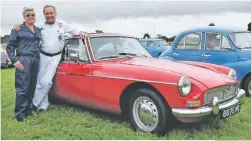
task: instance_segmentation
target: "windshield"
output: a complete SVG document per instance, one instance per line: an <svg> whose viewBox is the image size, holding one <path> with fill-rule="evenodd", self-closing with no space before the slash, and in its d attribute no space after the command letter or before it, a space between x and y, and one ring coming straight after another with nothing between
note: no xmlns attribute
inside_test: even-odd
<svg viewBox="0 0 251 141"><path fill-rule="evenodd" d="M231 33L230 36L236 46L237 47L243 49L247 48L251 48L251 33L249 32L240 32L236 33Z"/></svg>
<svg viewBox="0 0 251 141"><path fill-rule="evenodd" d="M92 37L91 39L90 37L90 42L94 56L96 60L112 58L116 58L125 56L129 55L130 56L152 57L151 56L136 39L132 38L124 37Z"/></svg>

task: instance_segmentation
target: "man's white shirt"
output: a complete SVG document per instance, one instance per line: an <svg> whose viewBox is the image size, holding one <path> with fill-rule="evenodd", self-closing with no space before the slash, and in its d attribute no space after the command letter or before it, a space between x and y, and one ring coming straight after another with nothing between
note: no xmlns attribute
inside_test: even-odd
<svg viewBox="0 0 251 141"><path fill-rule="evenodd" d="M69 34L72 36L76 34L79 34L80 31L79 31L66 22L62 20L57 20L54 24L50 25L51 24L46 24L45 22L41 22L35 25L37 27L41 29L42 38L41 45L41 50L47 53L51 53L51 54L60 52L61 51L62 51L64 44L64 36L65 34Z"/></svg>

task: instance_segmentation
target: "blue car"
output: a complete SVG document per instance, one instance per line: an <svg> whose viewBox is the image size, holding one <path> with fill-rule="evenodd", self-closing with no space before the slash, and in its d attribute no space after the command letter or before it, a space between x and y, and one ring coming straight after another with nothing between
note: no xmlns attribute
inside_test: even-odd
<svg viewBox="0 0 251 141"><path fill-rule="evenodd" d="M164 52L165 50L169 48L169 47L166 41L165 41L161 39L140 39L139 41L148 52L150 55L151 53L151 56L156 58L160 56L160 54Z"/></svg>
<svg viewBox="0 0 251 141"><path fill-rule="evenodd" d="M246 30L229 28L205 27L207 28L197 28L184 31L179 34L175 39L170 49L162 53L158 58L165 58L170 60L170 57L176 60L191 61L203 62L207 63L211 63L224 66L229 67L235 70L236 76L238 81L241 88L245 89L247 97L250 97L251 91L251 32Z"/></svg>

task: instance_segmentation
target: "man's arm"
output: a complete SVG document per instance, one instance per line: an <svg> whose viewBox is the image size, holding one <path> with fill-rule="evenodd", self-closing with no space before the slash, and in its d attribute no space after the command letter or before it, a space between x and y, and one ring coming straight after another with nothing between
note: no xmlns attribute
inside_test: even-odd
<svg viewBox="0 0 251 141"><path fill-rule="evenodd" d="M70 36L76 35L80 35L82 39L83 38L86 38L87 37L87 33L79 30L71 25L64 21L60 21L59 23L63 24L64 32L65 35L70 34Z"/></svg>
<svg viewBox="0 0 251 141"><path fill-rule="evenodd" d="M12 30L10 36L10 37L7 44L6 51L8 55L8 56L11 60L13 64L18 61L15 54L15 50L17 47L17 31Z"/></svg>
<svg viewBox="0 0 251 141"><path fill-rule="evenodd" d="M21 26L21 24L15 24L13 27L14 32L15 31L19 31ZM35 26L40 29L43 27L44 22L40 21L42 22L35 23Z"/></svg>
<svg viewBox="0 0 251 141"><path fill-rule="evenodd" d="M65 22L64 24L65 28L64 26L65 33L68 33L72 36L80 33L80 31L76 29L76 28L69 24Z"/></svg>

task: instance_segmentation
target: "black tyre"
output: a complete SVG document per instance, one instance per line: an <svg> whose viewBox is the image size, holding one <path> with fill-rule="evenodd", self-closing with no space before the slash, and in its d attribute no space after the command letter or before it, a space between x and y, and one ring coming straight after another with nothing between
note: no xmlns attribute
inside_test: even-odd
<svg viewBox="0 0 251 141"><path fill-rule="evenodd" d="M246 94L247 97L251 97L251 75L249 76L248 77L245 82L244 85L244 87Z"/></svg>
<svg viewBox="0 0 251 141"><path fill-rule="evenodd" d="M135 130L154 133L155 134L160 134L162 135L168 132L168 129L172 128L171 127L172 114L170 108L164 100L155 92L149 89L143 88L141 88L134 92L129 102L129 117L131 124L132 128Z"/></svg>
<svg viewBox="0 0 251 141"><path fill-rule="evenodd" d="M158 56L159 57L162 53L159 53Z"/></svg>

